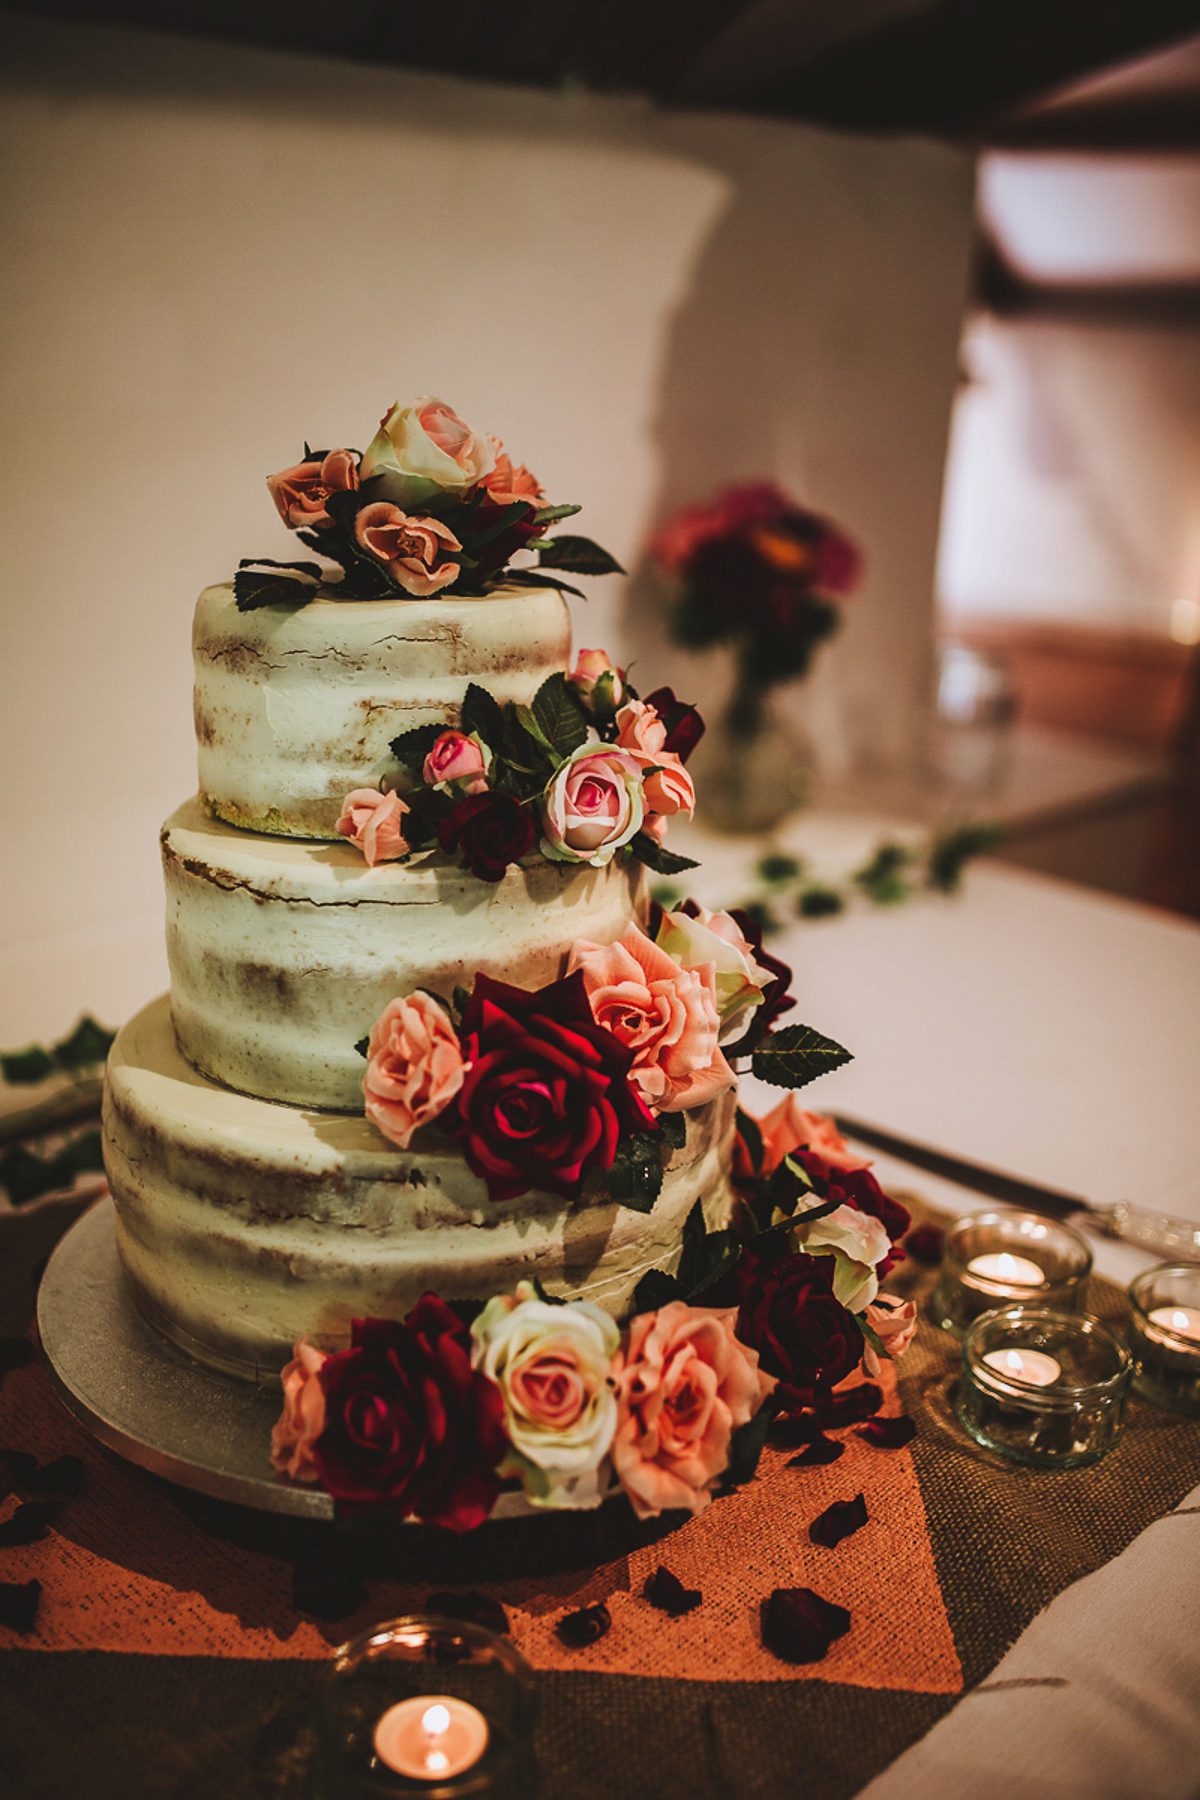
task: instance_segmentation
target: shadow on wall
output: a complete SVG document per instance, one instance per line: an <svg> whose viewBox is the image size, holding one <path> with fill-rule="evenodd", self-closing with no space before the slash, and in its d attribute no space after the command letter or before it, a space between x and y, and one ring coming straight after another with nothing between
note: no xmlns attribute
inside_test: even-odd
<svg viewBox="0 0 1200 1800"><path fill-rule="evenodd" d="M970 245L972 170L967 158L934 144L835 137L799 126L669 117L660 135L728 179L732 195L698 259L691 290L672 322L655 419L660 484L648 517L650 527L730 481L768 478L844 527L865 551L865 579L845 606L842 631L789 700L831 772L889 767L908 761L928 689L936 541ZM623 628L630 659L715 715L729 686L728 654L688 655L667 642L667 588L644 556L632 572Z"/></svg>

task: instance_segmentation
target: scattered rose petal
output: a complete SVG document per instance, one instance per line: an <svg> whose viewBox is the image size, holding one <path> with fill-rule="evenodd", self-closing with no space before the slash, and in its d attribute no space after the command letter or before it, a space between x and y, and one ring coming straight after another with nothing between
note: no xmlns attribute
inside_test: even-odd
<svg viewBox="0 0 1200 1800"><path fill-rule="evenodd" d="M26 1452L9 1448L0 1447L0 1501L16 1490L24 1491L27 1479L35 1474L37 1467L36 1457Z"/></svg>
<svg viewBox="0 0 1200 1800"><path fill-rule="evenodd" d="M785 1466L789 1468L805 1468L829 1465L841 1457L845 1449L843 1443L820 1434L798 1455L789 1459Z"/></svg>
<svg viewBox="0 0 1200 1800"><path fill-rule="evenodd" d="M33 1354L33 1346L29 1339L24 1337L2 1337L0 1341L0 1378L10 1371L28 1364Z"/></svg>
<svg viewBox="0 0 1200 1800"><path fill-rule="evenodd" d="M607 1633L611 1626L611 1614L602 1602L565 1614L556 1625L556 1634L564 1645L572 1649L581 1649L597 1641Z"/></svg>
<svg viewBox="0 0 1200 1800"><path fill-rule="evenodd" d="M77 1496L82 1489L84 1476L84 1464L78 1456L64 1455L24 1476L18 1484L22 1492L32 1499L63 1500Z"/></svg>
<svg viewBox="0 0 1200 1800"><path fill-rule="evenodd" d="M857 1434L876 1447L887 1449L898 1449L908 1444L917 1434L915 1423L907 1414L883 1418L872 1418Z"/></svg>
<svg viewBox="0 0 1200 1800"><path fill-rule="evenodd" d="M39 1581L32 1580L26 1583L0 1583L0 1626L26 1635L32 1628L37 1614L42 1589Z"/></svg>
<svg viewBox="0 0 1200 1800"><path fill-rule="evenodd" d="M425 1608L427 1613L478 1625L499 1635L507 1635L511 1629L505 1608L496 1600L474 1590L462 1594L444 1591L429 1595Z"/></svg>
<svg viewBox="0 0 1200 1800"><path fill-rule="evenodd" d="M929 1267L937 1266L942 1260L944 1248L944 1233L940 1228L931 1224L922 1224L910 1231L903 1241L905 1250L914 1261Z"/></svg>
<svg viewBox="0 0 1200 1800"><path fill-rule="evenodd" d="M671 1617L680 1617L699 1606L703 1598L701 1590L687 1590L675 1575L661 1565L656 1573L645 1582L642 1594L651 1604Z"/></svg>
<svg viewBox="0 0 1200 1800"><path fill-rule="evenodd" d="M869 1521L864 1495L860 1492L853 1500L832 1504L810 1524L809 1533L812 1542L822 1547L833 1548L845 1538L857 1531Z"/></svg>
<svg viewBox="0 0 1200 1800"><path fill-rule="evenodd" d="M851 1615L846 1609L823 1599L812 1590L805 1588L779 1588L762 1604L761 1615L762 1638L765 1647L782 1660L792 1663L809 1663L822 1660L833 1641L850 1630Z"/></svg>
<svg viewBox="0 0 1200 1800"><path fill-rule="evenodd" d="M800 1413L793 1415L777 1416L768 1428L768 1441L779 1447L789 1448L810 1444L823 1435L820 1424L811 1413Z"/></svg>
<svg viewBox="0 0 1200 1800"><path fill-rule="evenodd" d="M860 1422L876 1414L883 1403L882 1389L874 1382L862 1382L851 1388L832 1395L818 1404L816 1411L820 1425L827 1429L837 1429Z"/></svg>
<svg viewBox="0 0 1200 1800"><path fill-rule="evenodd" d="M0 1524L0 1547L10 1547L30 1544L44 1537L51 1522L59 1510L60 1503L56 1501L40 1500L18 1506L9 1519Z"/></svg>
<svg viewBox="0 0 1200 1800"><path fill-rule="evenodd" d="M298 1612L330 1622L336 1622L356 1610L366 1600L366 1589L361 1570L349 1555L331 1549L297 1564L293 1570L293 1605Z"/></svg>

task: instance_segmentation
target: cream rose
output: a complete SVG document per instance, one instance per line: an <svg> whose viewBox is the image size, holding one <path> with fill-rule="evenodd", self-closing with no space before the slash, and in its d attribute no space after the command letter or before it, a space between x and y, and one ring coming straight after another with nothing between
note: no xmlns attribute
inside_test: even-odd
<svg viewBox="0 0 1200 1800"><path fill-rule="evenodd" d="M459 573L459 564L452 560L437 561L445 552L461 549L461 543L455 534L437 520L409 515L386 500L364 506L355 517L355 535L360 545L386 567L393 580L414 597L426 597L452 583Z"/></svg>
<svg viewBox="0 0 1200 1800"><path fill-rule="evenodd" d="M600 1502L607 1484L604 1465L616 1425L616 1400L607 1380L620 1337L612 1318L587 1301L558 1305L539 1300L531 1283L521 1282L513 1295L492 1299L472 1324L472 1364L497 1385L504 1400L506 1428L513 1452L501 1468L520 1475L527 1497L536 1505L556 1509L593 1507Z"/></svg>
<svg viewBox="0 0 1200 1800"><path fill-rule="evenodd" d="M585 862L600 868L609 862L617 849L629 842L642 827L645 810L638 761L615 747L584 743L560 767L546 789L542 805L542 851L554 861Z"/></svg>
<svg viewBox="0 0 1200 1800"><path fill-rule="evenodd" d="M774 977L755 962L752 948L730 915L697 908L697 917L681 911L665 913L655 941L684 968L702 969L712 964L716 1000L721 1023L721 1043L732 1042L744 1035L750 1011L762 1001L764 990Z"/></svg>
<svg viewBox="0 0 1200 1800"><path fill-rule="evenodd" d="M384 794L374 789L359 789L351 792L344 801L336 827L339 834L348 839L361 851L369 865L401 858L408 854L409 846L402 833L401 819L411 809L394 791Z"/></svg>
<svg viewBox="0 0 1200 1800"><path fill-rule="evenodd" d="M299 1482L314 1483L320 1478L312 1456L312 1447L326 1427L325 1394L317 1377L328 1357L303 1338L295 1345L293 1359L281 1372L285 1409L272 1430L271 1463L276 1470Z"/></svg>
<svg viewBox="0 0 1200 1800"><path fill-rule="evenodd" d="M886 1230L880 1220L849 1205L841 1205L832 1212L808 1225L801 1218L794 1235L796 1249L815 1255L832 1254L835 1262L833 1289L835 1298L850 1312L861 1312L877 1295L879 1283L874 1268L889 1255L891 1243Z"/></svg>
<svg viewBox="0 0 1200 1800"><path fill-rule="evenodd" d="M368 1043L368 1066L364 1077L365 1113L383 1134L401 1148L407 1148L413 1132L442 1113L461 1088L466 1070L459 1039L444 1008L429 994L419 991L391 1002L371 1030Z"/></svg>
<svg viewBox="0 0 1200 1800"><path fill-rule="evenodd" d="M775 1382L759 1368L758 1354L734 1336L737 1309L696 1309L676 1300L654 1313L634 1317L613 1369L618 1417L611 1451L614 1469L638 1517L645 1519L675 1507L699 1513L711 1500L711 1489L727 1466L733 1430L751 1419Z"/></svg>
<svg viewBox="0 0 1200 1800"><path fill-rule="evenodd" d="M409 511L440 492L464 495L494 471L496 460L494 441L488 435L474 432L447 404L432 397L419 397L403 408L397 403L387 412L363 457L360 472L362 483L373 482L371 493Z"/></svg>
<svg viewBox="0 0 1200 1800"><path fill-rule="evenodd" d="M682 969L634 924L618 942L607 947L581 940L572 945L567 973L581 968L594 1019L635 1053L628 1079L654 1111L675 1111L699 1106L735 1084L735 1076L718 1048L719 1022L710 974Z"/></svg>

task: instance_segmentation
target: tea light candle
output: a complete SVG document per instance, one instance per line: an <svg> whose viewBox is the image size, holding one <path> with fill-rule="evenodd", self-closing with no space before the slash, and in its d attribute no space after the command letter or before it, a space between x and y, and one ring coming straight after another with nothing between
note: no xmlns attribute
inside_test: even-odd
<svg viewBox="0 0 1200 1800"><path fill-rule="evenodd" d="M1147 1315L1149 1323L1164 1328L1167 1332L1200 1344L1200 1309L1190 1307L1165 1305L1154 1309ZM1155 1341L1162 1342L1166 1340L1156 1336Z"/></svg>
<svg viewBox="0 0 1200 1800"><path fill-rule="evenodd" d="M982 1279L1011 1288L1030 1288L1044 1285L1046 1278L1042 1268L1030 1259L1005 1252L996 1252L977 1255L967 1264L968 1272Z"/></svg>
<svg viewBox="0 0 1200 1800"><path fill-rule="evenodd" d="M1062 1373L1060 1364L1053 1356L1034 1350L1017 1348L996 1349L983 1355L982 1361L999 1374L1033 1386L1048 1387L1058 1381Z"/></svg>
<svg viewBox="0 0 1200 1800"><path fill-rule="evenodd" d="M396 1772L412 1778L430 1780L450 1778L474 1766L488 1745L489 1729L484 1715L471 1704L448 1695L417 1696L391 1706L378 1720L372 1742L378 1759Z"/></svg>

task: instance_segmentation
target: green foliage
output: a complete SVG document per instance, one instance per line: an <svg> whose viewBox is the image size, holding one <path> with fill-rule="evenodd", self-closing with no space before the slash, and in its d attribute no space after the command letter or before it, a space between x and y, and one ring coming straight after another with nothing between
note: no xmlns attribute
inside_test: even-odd
<svg viewBox="0 0 1200 1800"><path fill-rule="evenodd" d="M854 873L852 880L875 904L884 905L896 904L910 896L912 885L905 874L914 859L914 851L908 846L896 843L885 843L880 845L868 863Z"/></svg>
<svg viewBox="0 0 1200 1800"><path fill-rule="evenodd" d="M625 574L623 567L605 550L586 537L574 535L565 535L555 539L533 543L531 547L538 549L539 568L563 569L570 573L592 576L614 573Z"/></svg>
<svg viewBox="0 0 1200 1800"><path fill-rule="evenodd" d="M580 702L577 689L564 673L556 672L542 683L533 699L532 712L542 734L543 741L560 759L564 759L587 741L589 720Z"/></svg>
<svg viewBox="0 0 1200 1800"><path fill-rule="evenodd" d="M303 605L310 600L322 576L321 565L307 561L288 563L262 558L241 560L233 583L236 608L240 612L249 612L277 604Z"/></svg>
<svg viewBox="0 0 1200 1800"><path fill-rule="evenodd" d="M461 728L464 733L476 733L494 754L502 750L505 737L504 711L492 695L479 684L473 682L468 685L461 709Z"/></svg>
<svg viewBox="0 0 1200 1800"><path fill-rule="evenodd" d="M582 510L581 505L569 503L542 507L535 513L533 523L542 526L555 523L567 517L573 516Z"/></svg>
<svg viewBox="0 0 1200 1800"><path fill-rule="evenodd" d="M761 858L755 871L759 879L768 886L788 885L798 880L803 872L803 863L795 857L782 853L772 853Z"/></svg>
<svg viewBox="0 0 1200 1800"><path fill-rule="evenodd" d="M9 1147L0 1157L0 1181L14 1206L20 1206L56 1189L71 1186L78 1173L103 1171L101 1136L99 1130L90 1130L77 1135L51 1156L42 1156L19 1144Z"/></svg>
<svg viewBox="0 0 1200 1800"><path fill-rule="evenodd" d="M606 1184L610 1198L631 1210L649 1214L662 1190L664 1171L660 1141L657 1133L639 1133L621 1141L606 1179Z"/></svg>
<svg viewBox="0 0 1200 1800"><path fill-rule="evenodd" d="M391 740L389 747L395 759L419 775L423 768L425 760L439 737L447 728L444 724L428 723L409 729Z"/></svg>
<svg viewBox="0 0 1200 1800"><path fill-rule="evenodd" d="M926 886L950 895L959 889L965 864L973 857L994 852L1004 840L1004 828L994 821L950 825L936 836L930 851L926 875Z"/></svg>
<svg viewBox="0 0 1200 1800"><path fill-rule="evenodd" d="M682 1110L672 1112L663 1112L658 1115L659 1139L664 1146L671 1150L683 1148L686 1142L686 1115Z"/></svg>
<svg viewBox="0 0 1200 1800"><path fill-rule="evenodd" d="M814 885L803 890L797 901L797 913L801 918L812 919L835 916L845 909L845 897L835 889L826 886Z"/></svg>
<svg viewBox="0 0 1200 1800"><path fill-rule="evenodd" d="M755 1076L772 1084L790 1088L799 1088L853 1059L852 1055L841 1046L806 1025L788 1025L768 1034L753 1053L751 1065Z"/></svg>
<svg viewBox="0 0 1200 1800"><path fill-rule="evenodd" d="M640 832L633 837L630 846L633 852L648 868L659 874L672 875L698 866L695 860L677 855L669 851L648 833Z"/></svg>
<svg viewBox="0 0 1200 1800"><path fill-rule="evenodd" d="M57 1073L76 1075L97 1068L105 1059L115 1034L100 1025L89 1015L84 1015L68 1035L48 1049L42 1046L31 1046L21 1051L0 1053L0 1075L7 1084L30 1085L44 1080Z"/></svg>

